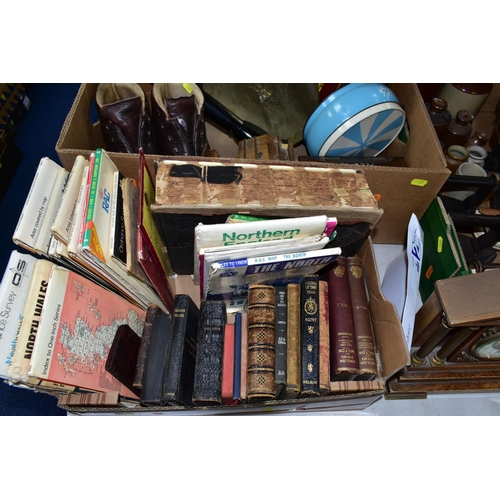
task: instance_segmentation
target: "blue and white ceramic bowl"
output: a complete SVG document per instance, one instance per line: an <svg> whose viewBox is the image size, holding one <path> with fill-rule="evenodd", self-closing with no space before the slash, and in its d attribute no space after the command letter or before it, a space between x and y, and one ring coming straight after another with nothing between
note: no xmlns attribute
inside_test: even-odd
<svg viewBox="0 0 500 500"><path fill-rule="evenodd" d="M386 86L382 84L366 83L355 83L347 85L331 94L321 103L308 120L304 128L303 135L305 144L310 155L315 156L356 156L373 157L378 155L391 144L398 135L404 125L406 116L398 101L397 96Z"/></svg>

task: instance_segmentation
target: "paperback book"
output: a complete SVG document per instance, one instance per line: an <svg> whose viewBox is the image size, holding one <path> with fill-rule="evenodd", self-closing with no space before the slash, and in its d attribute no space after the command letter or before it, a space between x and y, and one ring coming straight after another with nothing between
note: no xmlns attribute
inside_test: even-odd
<svg viewBox="0 0 500 500"><path fill-rule="evenodd" d="M28 375L58 383L71 385L85 389L104 392L119 391L122 396L137 399L137 396L124 386L105 370L106 360L119 325L127 324L141 337L146 312L125 299L101 287L81 276L58 265L52 271L46 293Z"/></svg>
<svg viewBox="0 0 500 500"><path fill-rule="evenodd" d="M206 300L226 300L229 312L234 312L231 302L236 298L240 299L247 296L249 286L258 283L276 286L281 286L294 282L299 282L305 274L312 274L336 260L341 253L341 248L329 248L321 250L273 255L212 263L206 288Z"/></svg>
<svg viewBox="0 0 500 500"><path fill-rule="evenodd" d="M249 245L268 241L291 240L314 236L319 238L331 234L332 224L336 225L336 218L329 218L325 215L315 216L265 220L234 224L215 224L205 225L201 223L195 228L194 243L194 284L200 284L200 260L206 248L223 246L227 247L244 244Z"/></svg>

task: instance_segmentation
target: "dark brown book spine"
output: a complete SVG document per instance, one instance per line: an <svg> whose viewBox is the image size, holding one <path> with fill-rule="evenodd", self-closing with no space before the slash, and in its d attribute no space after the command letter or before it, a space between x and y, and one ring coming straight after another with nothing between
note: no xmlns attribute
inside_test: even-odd
<svg viewBox="0 0 500 500"><path fill-rule="evenodd" d="M319 280L318 275L307 275L303 277L301 284L301 346L302 350L301 367L301 382L302 388L300 396L305 397L320 396L319 383Z"/></svg>
<svg viewBox="0 0 500 500"><path fill-rule="evenodd" d="M348 380L353 380L358 374L359 363L358 361L350 292L345 257L339 256L336 261L336 266L327 272L328 281L330 317L330 373L331 381Z"/></svg>
<svg viewBox="0 0 500 500"><path fill-rule="evenodd" d="M276 317L275 290L273 286L256 284L249 287L248 294L248 348L247 371L247 399L249 403L257 403L275 398L275 325Z"/></svg>
<svg viewBox="0 0 500 500"><path fill-rule="evenodd" d="M220 405L222 401L222 376L224 336L226 320L226 304L222 301L203 301L200 305L200 315L198 337L198 342L195 366L194 386L192 396L193 404L197 406L205 406Z"/></svg>
<svg viewBox="0 0 500 500"><path fill-rule="evenodd" d="M300 361L301 357L300 340L300 284L291 283L287 285L287 376L286 399L295 399L299 394L301 389L300 378Z"/></svg>
<svg viewBox="0 0 500 500"><path fill-rule="evenodd" d="M359 374L357 379L362 380L373 380L377 375L377 366L375 350L375 343L370 313L368 306L368 299L367 295L362 262L360 258L356 257L347 257L348 278L351 297L353 317L359 366Z"/></svg>
<svg viewBox="0 0 500 500"><path fill-rule="evenodd" d="M275 287L276 303L276 369L275 373L276 383L276 399L282 399L286 392L287 351L287 306L286 285Z"/></svg>
<svg viewBox="0 0 500 500"><path fill-rule="evenodd" d="M141 340L133 382L133 386L140 389L142 385L147 354L149 348L153 323L154 318L159 314L160 310L158 306L150 304L147 309Z"/></svg>
<svg viewBox="0 0 500 500"><path fill-rule="evenodd" d="M320 357L319 364L320 370L319 387L321 395L327 395L330 391L330 336L329 313L328 282L321 280L319 282L319 335L319 353Z"/></svg>

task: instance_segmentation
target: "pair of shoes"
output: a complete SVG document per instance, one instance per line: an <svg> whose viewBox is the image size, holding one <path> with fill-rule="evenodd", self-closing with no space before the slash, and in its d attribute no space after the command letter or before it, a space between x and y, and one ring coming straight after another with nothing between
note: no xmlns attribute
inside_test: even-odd
<svg viewBox="0 0 500 500"><path fill-rule="evenodd" d="M137 153L141 147L146 154L182 155L187 156L205 156L208 152L204 114L204 95L195 83L188 84L162 83L153 85L151 95L151 111L145 92L139 84L99 83L96 94L96 106L106 147L109 151L129 153Z"/></svg>

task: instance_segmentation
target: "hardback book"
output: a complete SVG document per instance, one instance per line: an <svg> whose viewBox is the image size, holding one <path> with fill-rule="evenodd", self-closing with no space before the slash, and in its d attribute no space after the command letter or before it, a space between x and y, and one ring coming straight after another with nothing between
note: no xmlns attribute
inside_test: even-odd
<svg viewBox="0 0 500 500"><path fill-rule="evenodd" d="M146 360L151 338L151 334L153 326L153 322L156 316L161 313L161 309L157 306L153 304L150 304L147 309L141 338L141 342L138 354L136 367L134 373L133 386L141 390L144 373Z"/></svg>
<svg viewBox="0 0 500 500"><path fill-rule="evenodd" d="M327 395L330 391L330 336L329 311L328 282L320 279L319 284L319 368L319 385L320 395Z"/></svg>
<svg viewBox="0 0 500 500"><path fill-rule="evenodd" d="M247 372L247 399L249 403L257 403L276 398L275 371L275 358L276 310L275 287L267 285L254 284L249 287L248 300L248 349Z"/></svg>
<svg viewBox="0 0 500 500"><path fill-rule="evenodd" d="M8 369L12 359L21 322L24 306L38 259L31 255L22 253L14 249L10 255L7 265L4 271L0 287L0 377L7 378L8 374Z"/></svg>
<svg viewBox="0 0 500 500"><path fill-rule="evenodd" d="M170 312L173 307L173 293L168 279L173 273L169 258L163 241L160 236L155 222L152 215L150 207L155 198L155 187L144 155L141 149L140 156L138 196L139 194L137 234L138 246L137 254L139 262L148 278L151 282L156 292L162 299Z"/></svg>
<svg viewBox="0 0 500 500"><path fill-rule="evenodd" d="M174 305L172 315L172 337L168 362L166 368L163 391L163 402L170 404L192 406L192 400L197 344L197 340L200 316L200 312L198 307L188 294L175 294L174 299Z"/></svg>
<svg viewBox="0 0 500 500"><path fill-rule="evenodd" d="M235 224L213 224L205 225L201 223L195 227L194 242L194 278L195 284L199 284L201 279L200 270L200 251L205 248L257 243L276 240L292 240L311 236L320 237L324 235L328 219L327 215L268 220Z"/></svg>
<svg viewBox="0 0 500 500"><path fill-rule="evenodd" d="M359 367L359 375L355 378L358 380L372 380L378 375L376 356L374 335L368 303L368 299L364 275L364 271L361 259L353 256L346 259L349 286L352 305L352 309Z"/></svg>
<svg viewBox="0 0 500 500"><path fill-rule="evenodd" d="M242 313L239 312L234 314L234 352L233 375L233 400L236 405L242 400L241 391L241 378L242 356Z"/></svg>
<svg viewBox="0 0 500 500"><path fill-rule="evenodd" d="M149 406L159 406L163 404L163 392L165 372L169 357L172 337L172 316L162 311L154 317L152 325L150 341L145 363L144 374L142 381L141 395L140 400L142 405Z"/></svg>
<svg viewBox="0 0 500 500"><path fill-rule="evenodd" d="M296 399L301 391L301 320L300 297L300 284L287 284L287 374L286 399Z"/></svg>
<svg viewBox="0 0 500 500"><path fill-rule="evenodd" d="M73 385L83 389L99 391L119 391L123 396L137 399L135 395L105 371L105 362L118 327L123 324L128 324L138 335L142 333L145 311L130 303L125 299L97 285L93 282L63 267L55 266L50 275L28 375L58 383Z"/></svg>
<svg viewBox="0 0 500 500"><path fill-rule="evenodd" d="M133 386L133 382L141 340L141 338L128 324L123 324L118 327L117 331L112 343L106 360L105 369L122 384L139 398L141 393L140 389Z"/></svg>
<svg viewBox="0 0 500 500"><path fill-rule="evenodd" d="M306 252L295 252L283 254L272 254L259 257L217 262L213 263L209 272L208 280L205 287L207 300L223 300L228 301L247 296L249 286L254 283L259 283L277 286L291 282L299 282L305 274L313 274L334 261L341 253L341 248L328 248L324 249Z"/></svg>
<svg viewBox="0 0 500 500"><path fill-rule="evenodd" d="M314 397L320 395L319 380L319 364L320 360L319 349L319 325L320 321L319 304L319 279L318 275L313 274L304 276L301 285L301 354L301 397Z"/></svg>
<svg viewBox="0 0 500 500"><path fill-rule="evenodd" d="M69 172L61 167L56 178L46 210L45 216L41 225L39 234L34 247L35 252L44 257L48 257L50 243L52 236L51 228L59 208L67 183Z"/></svg>
<svg viewBox="0 0 500 500"><path fill-rule="evenodd" d="M8 378L14 382L18 382L29 383L29 378L28 374L33 351L40 323L42 310L44 303L49 280L52 270L56 265L47 259L39 259L35 263L29 283L26 299L22 313L22 320L17 335L13 351L7 371Z"/></svg>
<svg viewBox="0 0 500 500"><path fill-rule="evenodd" d="M43 157L40 161L14 232L13 237L14 243L34 253L35 246L44 221L49 203L57 178L62 167L49 158Z"/></svg>
<svg viewBox="0 0 500 500"><path fill-rule="evenodd" d="M287 290L286 285L275 287L276 305L276 349L275 353L276 359L275 373L276 391L276 399L282 399L286 393L287 371Z"/></svg>
<svg viewBox="0 0 500 500"><path fill-rule="evenodd" d="M68 178L67 184L62 196L61 201L52 225L50 229L53 236L62 243L68 244L69 240L70 232L75 214L79 192L85 168L88 164L88 160L83 155L78 155L75 160L74 164Z"/></svg>
<svg viewBox="0 0 500 500"><path fill-rule="evenodd" d="M242 312L241 315L241 368L240 372L241 376L240 391L240 400L242 403L246 402L247 390L247 379L248 345L248 316L247 312Z"/></svg>
<svg viewBox="0 0 500 500"><path fill-rule="evenodd" d="M126 260L127 270L132 274L136 276L143 281L149 281L137 259L137 234L138 212L138 192L135 180L130 178L122 178L120 183L123 201L123 210L125 234L126 252Z"/></svg>
<svg viewBox="0 0 500 500"><path fill-rule="evenodd" d="M234 314L227 314L226 323L224 331L223 361L222 372L221 401L222 405L231 406L237 403L233 399L234 381L234 357L235 335L235 319Z"/></svg>
<svg viewBox="0 0 500 500"><path fill-rule="evenodd" d="M331 381L348 380L352 380L359 374L359 364L358 360L350 291L345 257L342 256L337 259L335 266L327 272L329 299L330 337L330 373Z"/></svg>
<svg viewBox="0 0 500 500"><path fill-rule="evenodd" d="M196 406L207 406L220 405L222 402L222 372L224 337L226 318L226 307L224 302L220 301L202 301L200 305L200 319L198 335L198 344L195 367L195 373L193 393L193 404Z"/></svg>

